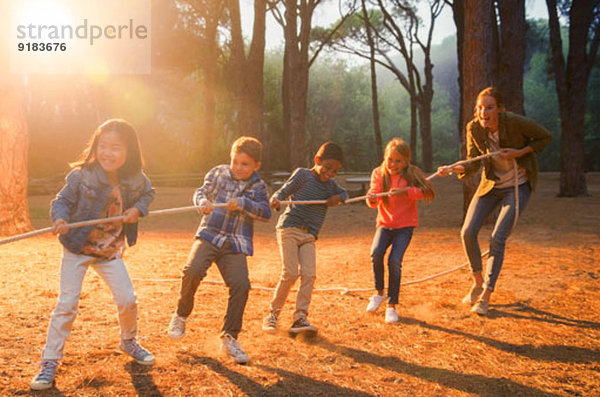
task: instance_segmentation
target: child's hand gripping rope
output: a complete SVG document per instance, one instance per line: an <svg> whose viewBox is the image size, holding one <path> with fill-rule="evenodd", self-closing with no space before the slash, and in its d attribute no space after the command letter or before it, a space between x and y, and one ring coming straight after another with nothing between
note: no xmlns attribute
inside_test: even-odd
<svg viewBox="0 0 600 397"><path fill-rule="evenodd" d="M58 234L63 233L63 227L72 228L118 221L133 222L136 221L124 221L127 214L127 210L123 216L83 221L70 224L58 225L59 229L54 226L6 238L0 241L1 245L51 232ZM194 211L198 211L203 214L209 214L214 208L227 207L229 203L212 203L207 200L202 200L199 206L192 206L150 211L147 216L171 214ZM452 172L463 172L465 164L483 159L498 154L502 154L508 157L512 155L508 149L489 153L467 160L462 160L447 166L443 166L439 167L437 172L427 177L428 181L437 176L445 176ZM279 209L281 205L321 204L330 205L327 200L299 201L282 201L271 198L271 207L275 209ZM394 192L385 192L374 195L354 197L338 204L349 204L379 197L392 195Z"/></svg>

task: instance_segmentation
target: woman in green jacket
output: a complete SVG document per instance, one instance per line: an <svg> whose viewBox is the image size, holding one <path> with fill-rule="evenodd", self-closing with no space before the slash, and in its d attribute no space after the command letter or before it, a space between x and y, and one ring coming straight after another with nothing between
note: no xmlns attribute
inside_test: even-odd
<svg viewBox="0 0 600 397"><path fill-rule="evenodd" d="M461 232L461 239L471 267L473 286L463 299L463 303L472 305L471 312L486 316L488 311L489 301L502 267L506 241L514 225L517 207L520 215L524 209L532 191L536 186L538 170L536 157L533 152L539 153L551 140L551 136L547 130L532 120L525 117L505 111L503 97L494 87L488 87L478 94L473 120L468 123L466 129L467 159L494 152L500 152L483 160L452 167L439 167L438 172L442 177L456 171L460 179L477 172L483 162L481 181L468 209ZM485 220L499 205L500 211L492 233L485 277L482 274L482 258L477 236ZM515 193L518 189L518 200L515 199Z"/></svg>

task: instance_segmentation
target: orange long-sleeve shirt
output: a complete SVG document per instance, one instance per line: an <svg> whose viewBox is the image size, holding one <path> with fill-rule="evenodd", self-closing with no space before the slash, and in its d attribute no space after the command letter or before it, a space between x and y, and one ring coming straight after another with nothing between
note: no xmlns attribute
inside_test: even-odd
<svg viewBox="0 0 600 397"><path fill-rule="evenodd" d="M396 196L388 196L388 204L384 202L383 197L377 197L374 201L366 200L367 204L370 208L378 208L378 213L376 223L377 227L382 226L388 228L418 227L418 212L417 201L425 198L420 189L415 187L409 187L406 195ZM367 194L377 194L383 192L383 178L381 166L373 170L371 177L370 188ZM391 175L391 183L390 190L396 188L404 188L408 186L406 179L401 175Z"/></svg>

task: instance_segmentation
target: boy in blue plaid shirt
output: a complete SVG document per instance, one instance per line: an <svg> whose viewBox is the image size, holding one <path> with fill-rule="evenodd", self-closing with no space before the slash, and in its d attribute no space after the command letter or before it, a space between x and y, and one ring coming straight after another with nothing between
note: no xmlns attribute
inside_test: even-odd
<svg viewBox="0 0 600 397"><path fill-rule="evenodd" d="M233 142L230 155L231 159L230 165L219 165L210 170L205 177L203 186L197 189L193 198L195 204L204 215L200 224L183 273L180 295L176 311L173 315L168 330L169 337L176 339L181 338L185 332L185 323L193 308L195 292L210 266L215 262L229 290L228 306L221 334L221 350L225 351L238 364L245 364L249 359L238 343L237 338L242 326L242 320L250 286L246 257L253 254L253 223L254 219L267 221L271 217L271 213L266 185L257 172L261 165L262 145L256 138L242 137ZM227 207L213 207L215 203L227 204Z"/></svg>

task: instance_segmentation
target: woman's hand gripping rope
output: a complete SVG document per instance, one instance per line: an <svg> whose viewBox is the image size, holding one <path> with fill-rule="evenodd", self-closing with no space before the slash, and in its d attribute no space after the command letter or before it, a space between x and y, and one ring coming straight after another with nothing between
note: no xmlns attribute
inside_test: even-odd
<svg viewBox="0 0 600 397"><path fill-rule="evenodd" d="M57 234L64 233L64 228L73 228L105 223L120 221L125 222L135 222L133 213L128 215L126 211L123 216L114 217L82 221L69 224L61 224L50 227L29 232L0 240L1 245L47 233L53 232ZM148 212L148 216L159 215L173 214L194 211L198 211L204 214L210 213L214 208L227 207L230 203L213 203L207 200L201 202L199 206L193 206L173 208L153 211ZM502 153L502 151L498 151L485 154L471 159L459 161L448 166L439 167L437 172L427 177L428 181L436 176L445 176L452 172L463 172L465 164L483 159L494 155L501 154L510 157L512 153ZM394 194L394 192L386 192L377 194L361 196L352 198L337 204L348 204L390 195ZM331 205L331 201L325 200L301 201L276 201L279 206L283 205L320 204ZM272 207L274 202L271 202Z"/></svg>
<svg viewBox="0 0 600 397"><path fill-rule="evenodd" d="M465 171L464 165L473 162L479 161L491 156L497 155L501 155L511 159L514 155L511 151L515 149L504 149L492 152L481 155L470 159L462 160L456 162L450 165L442 166L438 167L438 171L427 178L428 180L438 175L444 177L449 175L453 173L464 173Z"/></svg>

